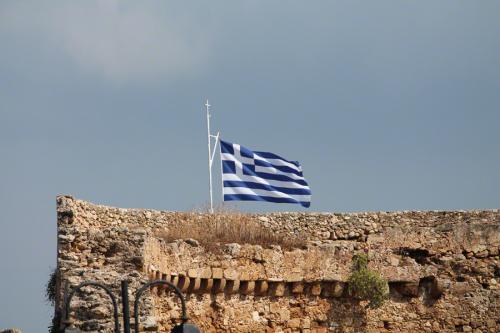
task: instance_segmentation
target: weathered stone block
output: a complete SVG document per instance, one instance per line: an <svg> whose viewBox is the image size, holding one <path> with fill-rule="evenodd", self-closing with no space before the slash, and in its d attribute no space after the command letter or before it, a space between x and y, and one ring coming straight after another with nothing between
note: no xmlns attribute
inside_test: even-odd
<svg viewBox="0 0 500 333"><path fill-rule="evenodd" d="M222 279L223 277L223 270L220 268L212 268L212 278L215 279Z"/></svg>
<svg viewBox="0 0 500 333"><path fill-rule="evenodd" d="M190 282L190 278L186 276L180 276L179 279L178 285L177 285L181 290L182 292L186 292L188 289Z"/></svg>
<svg viewBox="0 0 500 333"><path fill-rule="evenodd" d="M189 269L187 275L189 276L187 277L193 278L197 278L198 276L198 270L196 269Z"/></svg>
<svg viewBox="0 0 500 333"><path fill-rule="evenodd" d="M226 280L224 279L214 279L214 281L212 291L214 293L220 293L224 292L224 291L226 284Z"/></svg>
<svg viewBox="0 0 500 333"><path fill-rule="evenodd" d="M344 292L345 284L341 282L337 282L333 285L332 296L335 297L340 297L342 296Z"/></svg>
<svg viewBox="0 0 500 333"><path fill-rule="evenodd" d="M212 277L212 269L209 267L203 267L205 268L200 268L198 271L199 277L203 279L208 279Z"/></svg>
<svg viewBox="0 0 500 333"><path fill-rule="evenodd" d="M200 291L203 291L209 293L211 292L214 284L214 280L212 279L201 279L201 282Z"/></svg>
<svg viewBox="0 0 500 333"><path fill-rule="evenodd" d="M191 292L196 292L200 291L201 285L201 279L199 278L190 278L190 285L188 291Z"/></svg>
<svg viewBox="0 0 500 333"><path fill-rule="evenodd" d="M226 285L226 292L233 294L239 293L240 283L240 281L238 280L227 280Z"/></svg>
<svg viewBox="0 0 500 333"><path fill-rule="evenodd" d="M274 282L270 283L270 295L278 297L284 296L286 289L286 284L283 282Z"/></svg>
<svg viewBox="0 0 500 333"><path fill-rule="evenodd" d="M268 289L268 283L267 281L259 280L261 281L256 281L256 285L255 289L256 293L260 295L264 295L267 293Z"/></svg>
<svg viewBox="0 0 500 333"><path fill-rule="evenodd" d="M304 283L300 282L293 282L292 285L292 293L296 294L300 294L304 292Z"/></svg>
<svg viewBox="0 0 500 333"><path fill-rule="evenodd" d="M287 326L292 329L296 329L300 328L300 322L301 322L300 318L293 318L288 321L288 325Z"/></svg>
<svg viewBox="0 0 500 333"><path fill-rule="evenodd" d="M254 292L255 288L255 281L241 281L240 284L240 293L248 295Z"/></svg>
<svg viewBox="0 0 500 333"><path fill-rule="evenodd" d="M239 278L239 274L237 270L232 268L227 268L229 269L224 270L224 278L230 280L236 280Z"/></svg>
<svg viewBox="0 0 500 333"><path fill-rule="evenodd" d="M321 293L321 284L318 282L316 282L311 284L310 289L311 294L315 296L319 296Z"/></svg>

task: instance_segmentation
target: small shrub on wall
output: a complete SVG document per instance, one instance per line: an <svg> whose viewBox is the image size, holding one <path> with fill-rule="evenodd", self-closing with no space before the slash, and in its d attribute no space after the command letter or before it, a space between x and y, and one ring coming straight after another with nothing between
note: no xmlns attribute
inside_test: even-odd
<svg viewBox="0 0 500 333"><path fill-rule="evenodd" d="M353 261L352 272L348 280L348 291L350 295L359 299L369 301L368 306L370 308L377 308L383 305L389 294L389 288L386 280L381 277L377 272L371 271L368 267L368 256L365 254L357 254L353 256Z"/></svg>
<svg viewBox="0 0 500 333"><path fill-rule="evenodd" d="M47 302L54 306L55 304L57 285L56 287L57 281L57 268L54 268L50 274L49 279L45 286L45 297ZM55 333L59 332L60 320L61 320L59 311L55 311L51 324L48 327L50 333Z"/></svg>

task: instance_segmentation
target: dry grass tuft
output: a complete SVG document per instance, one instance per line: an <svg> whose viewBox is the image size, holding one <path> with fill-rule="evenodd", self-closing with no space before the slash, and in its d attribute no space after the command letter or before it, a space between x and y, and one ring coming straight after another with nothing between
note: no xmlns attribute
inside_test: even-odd
<svg viewBox="0 0 500 333"><path fill-rule="evenodd" d="M160 232L158 236L169 242L179 239L186 239L190 238L195 239L206 249L214 252L218 251L221 244L227 244L232 243L258 245L269 248L272 245L277 245L286 250L297 248L301 248L305 246L305 240L298 237L280 235L265 227L260 223L251 215L232 211L220 210L212 214L204 214L196 213L179 215L175 226L171 226L168 230Z"/></svg>

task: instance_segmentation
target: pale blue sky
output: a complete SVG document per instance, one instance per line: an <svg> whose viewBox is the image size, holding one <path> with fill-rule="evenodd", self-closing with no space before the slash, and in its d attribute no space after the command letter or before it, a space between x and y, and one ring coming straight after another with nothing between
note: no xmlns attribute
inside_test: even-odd
<svg viewBox="0 0 500 333"><path fill-rule="evenodd" d="M126 207L140 207L167 210L188 210L205 205L207 198L206 124L202 104L207 97L213 106L213 128L221 131L224 138L256 150L270 151L301 162L313 193L311 211L355 211L500 208L500 1L189 1L28 1L0 0L0 327L17 326L27 332L43 332L53 312L43 301L43 286L56 262L56 194L68 194L97 203ZM238 207L244 211L302 210L299 206L242 203ZM219 173L215 173L216 199L220 199Z"/></svg>

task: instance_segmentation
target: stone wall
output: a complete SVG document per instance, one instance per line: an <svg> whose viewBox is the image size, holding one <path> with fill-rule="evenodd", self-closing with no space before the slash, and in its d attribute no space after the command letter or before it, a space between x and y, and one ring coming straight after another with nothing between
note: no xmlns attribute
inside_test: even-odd
<svg viewBox="0 0 500 333"><path fill-rule="evenodd" d="M139 209L124 209L95 205L66 196L57 197L58 223L58 295L56 311L63 310L62 299L65 287L89 280L96 280L111 286L119 296L120 279L128 279L132 292L151 279L165 279L175 284L186 293L189 318L206 332L311 332L496 332L500 327L499 255L500 237L500 211L420 212L391 212L339 214L327 213L279 213L250 216L272 232L285 235L299 235L308 239L307 245L300 249L285 250L276 245L266 249L258 245L238 244L221 244L218 251L206 251L195 238L167 242L157 235L188 220L206 218L205 214L165 212ZM370 257L370 266L389 281L390 298L380 309L366 309L363 303L349 297L346 289L352 257L356 252L367 252ZM141 328L151 331L167 332L180 317L180 305L172 295L160 287L148 292L141 305ZM84 294L71 303L76 324L86 331L111 332L111 308L104 294Z"/></svg>

